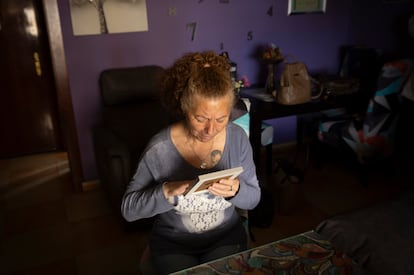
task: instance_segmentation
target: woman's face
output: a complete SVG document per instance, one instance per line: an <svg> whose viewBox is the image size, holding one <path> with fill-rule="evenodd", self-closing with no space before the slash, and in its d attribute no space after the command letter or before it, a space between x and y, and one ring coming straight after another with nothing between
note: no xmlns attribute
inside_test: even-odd
<svg viewBox="0 0 414 275"><path fill-rule="evenodd" d="M200 96L196 96L193 100L193 106L195 107L189 109L187 113L187 119L190 129L191 134L198 140L202 142L209 142L219 133L225 128L229 120L231 110L232 106L232 100L228 95L222 98L214 99L206 99Z"/></svg>

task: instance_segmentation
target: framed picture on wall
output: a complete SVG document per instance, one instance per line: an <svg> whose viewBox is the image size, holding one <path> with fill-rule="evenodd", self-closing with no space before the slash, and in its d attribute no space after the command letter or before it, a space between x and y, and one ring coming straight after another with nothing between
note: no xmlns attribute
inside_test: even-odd
<svg viewBox="0 0 414 275"><path fill-rule="evenodd" d="M288 15L296 14L311 13L324 13L326 9L326 1L328 0L288 0Z"/></svg>
<svg viewBox="0 0 414 275"><path fill-rule="evenodd" d="M414 3L414 1L412 0L383 0L384 3L407 3L409 2Z"/></svg>
<svg viewBox="0 0 414 275"><path fill-rule="evenodd" d="M148 31L146 0L68 0L70 5L70 10L72 22L72 26L74 35L84 35L103 34L118 33L133 32Z"/></svg>

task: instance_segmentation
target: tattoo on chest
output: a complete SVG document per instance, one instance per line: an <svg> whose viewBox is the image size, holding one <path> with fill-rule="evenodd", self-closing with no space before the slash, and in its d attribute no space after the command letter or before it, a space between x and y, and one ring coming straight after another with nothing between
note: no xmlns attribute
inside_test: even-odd
<svg viewBox="0 0 414 275"><path fill-rule="evenodd" d="M215 166L219 161L221 159L222 153L220 150L216 149L210 152L212 153L210 154L211 158L211 162L212 166Z"/></svg>

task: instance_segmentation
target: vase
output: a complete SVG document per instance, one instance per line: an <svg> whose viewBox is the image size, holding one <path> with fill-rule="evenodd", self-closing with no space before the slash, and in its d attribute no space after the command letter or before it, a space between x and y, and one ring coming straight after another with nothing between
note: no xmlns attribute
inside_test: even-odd
<svg viewBox="0 0 414 275"><path fill-rule="evenodd" d="M273 95L276 89L275 80L275 64L271 63L268 63L267 66L267 77L265 87L267 93Z"/></svg>

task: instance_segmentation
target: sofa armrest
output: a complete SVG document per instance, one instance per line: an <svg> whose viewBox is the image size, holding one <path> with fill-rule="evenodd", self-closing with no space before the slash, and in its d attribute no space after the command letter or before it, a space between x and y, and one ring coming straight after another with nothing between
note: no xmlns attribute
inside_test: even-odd
<svg viewBox="0 0 414 275"><path fill-rule="evenodd" d="M94 129L93 135L95 147L95 154L99 177L103 188L104 188L112 205L115 207L116 211L119 211L121 200L125 190L126 186L130 179L131 175L131 148L129 148L124 141L108 129L102 127L98 127Z"/></svg>

